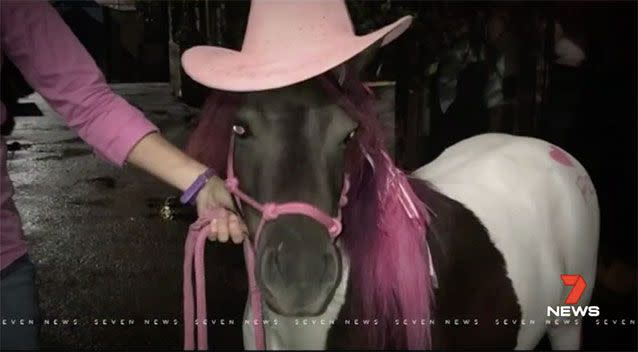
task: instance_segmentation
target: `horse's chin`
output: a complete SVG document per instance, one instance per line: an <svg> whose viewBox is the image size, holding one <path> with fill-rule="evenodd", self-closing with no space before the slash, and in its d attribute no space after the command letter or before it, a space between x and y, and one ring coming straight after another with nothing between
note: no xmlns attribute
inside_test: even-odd
<svg viewBox="0 0 638 352"><path fill-rule="evenodd" d="M316 317L324 314L334 299L336 291L341 281L341 276L339 276L336 282L331 285L318 286L312 291L319 293L308 298L308 295L304 295L292 288L287 292L285 291L275 295L268 290L262 290L262 297L266 306L272 312L283 317Z"/></svg>
<svg viewBox="0 0 638 352"><path fill-rule="evenodd" d="M283 317L312 317L319 316L325 313L335 293L335 289L331 289L330 291L318 296L313 300L310 300L301 304L292 304L293 299L287 299L284 297L275 297L268 293L264 293L264 301L269 310L274 313Z"/></svg>

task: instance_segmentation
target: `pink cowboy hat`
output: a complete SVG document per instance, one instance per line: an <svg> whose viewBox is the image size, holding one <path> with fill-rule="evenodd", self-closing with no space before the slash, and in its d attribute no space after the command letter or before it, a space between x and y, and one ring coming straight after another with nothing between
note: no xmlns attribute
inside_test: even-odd
<svg viewBox="0 0 638 352"><path fill-rule="evenodd" d="M252 0L246 31L241 51L211 46L196 46L185 51L182 57L182 64L185 71L192 79L205 86L226 91L257 91L283 87L297 83L321 74L345 62L381 39L382 46L394 40L411 25L412 16L405 16L395 22L369 34L361 36L356 35L344 0Z"/></svg>

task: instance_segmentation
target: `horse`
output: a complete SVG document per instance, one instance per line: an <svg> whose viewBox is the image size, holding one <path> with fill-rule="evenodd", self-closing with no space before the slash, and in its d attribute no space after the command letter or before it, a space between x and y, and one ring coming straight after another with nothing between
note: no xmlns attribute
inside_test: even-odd
<svg viewBox="0 0 638 352"><path fill-rule="evenodd" d="M595 274L599 226L599 212L596 192L584 167L566 151L540 139L496 133L473 136L446 149L436 159L408 174L396 167L386 152L384 132L375 116L371 92L359 81L360 72L373 54L366 52L333 70L292 86L262 91L241 93L213 91L202 109L202 116L185 149L189 155L215 169L221 177L227 176L228 157L243 192L258 202L306 202L332 216L342 214L342 231L334 240L320 223L300 214L282 215L260 227L262 214L249 204L238 200L252 242L259 227L261 234L255 244L255 277L262 295L263 321L253 323L251 301L245 303L242 323L243 347L255 350L255 326L263 325L267 349L449 349L468 348L533 349L546 333L554 349L579 349L582 324L548 324L549 308L563 305L572 288L561 281L562 274L579 275L587 284L576 306L585 308L590 301ZM348 181L346 205L339 201ZM206 275L212 275L219 267L208 265Z"/></svg>

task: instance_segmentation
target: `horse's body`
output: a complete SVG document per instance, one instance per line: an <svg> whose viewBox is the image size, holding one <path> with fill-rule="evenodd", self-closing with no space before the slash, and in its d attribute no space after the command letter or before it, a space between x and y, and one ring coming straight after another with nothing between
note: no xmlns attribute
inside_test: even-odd
<svg viewBox="0 0 638 352"><path fill-rule="evenodd" d="M599 212L597 198L586 171L576 160L561 150L541 140L497 134L486 134L465 140L449 148L438 158L414 172L413 176L429 181L444 195L459 202L473 213L485 227L492 244L504 260L506 273L511 285L499 278L495 287L482 286L483 294L476 292L458 293L458 304L463 305L463 300L473 301L473 297L484 297L493 310L493 319L500 319L500 327L493 327L491 334L487 328L484 337L488 339L508 330L502 328L503 319L517 319L516 334L515 347L519 349L533 349L547 330L553 348L579 348L581 325L546 325L547 313L547 306L561 306L571 287L563 285L560 274L579 274L589 283L578 305L586 306L589 302L595 276L599 226ZM520 316L508 314L515 313L502 306L504 302L490 297L503 297L503 291L512 289L520 310ZM486 257L475 262L476 267L469 266L474 274L488 277L495 274L483 269L485 263L495 259ZM441 233L431 237L446 242L441 236L473 236L475 233ZM467 256L472 257L472 253L451 253L453 257ZM465 312L472 312L471 304L480 302L468 302ZM433 251L435 271L437 269L437 252ZM479 323L494 326L494 320ZM436 344L436 332L433 339Z"/></svg>
<svg viewBox="0 0 638 352"><path fill-rule="evenodd" d="M595 275L599 220L597 197L584 168L574 159L561 150L541 140L498 134L486 134L464 140L449 148L435 160L415 171L412 177L427 181L433 186L429 193L420 194L433 213L428 238L438 283L436 293L433 322L424 322L432 328L433 347L440 349L456 347L488 347L533 349L546 331L554 348L578 348L580 343L580 325L547 325L547 306L561 306L570 289L561 282L560 274L580 274L589 284L578 304L584 306L589 302ZM319 349L339 347L338 328L330 322L338 320L341 305L347 304L348 266L345 262L342 279L329 306L320 317L284 317L266 309L264 318L278 324L265 327L268 349ZM252 325L244 325L244 344L247 349L254 348ZM252 319L250 305L246 304L245 319ZM398 324L424 324L420 321L397 321Z"/></svg>

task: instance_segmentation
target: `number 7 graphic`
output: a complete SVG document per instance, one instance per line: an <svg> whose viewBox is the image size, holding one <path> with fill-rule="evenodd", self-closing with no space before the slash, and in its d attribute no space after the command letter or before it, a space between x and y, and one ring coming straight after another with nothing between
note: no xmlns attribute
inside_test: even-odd
<svg viewBox="0 0 638 352"><path fill-rule="evenodd" d="M577 304L581 297L587 285L585 281L581 275L574 275L562 274L561 278L565 286L573 286L573 287L566 298L565 303L571 305Z"/></svg>

